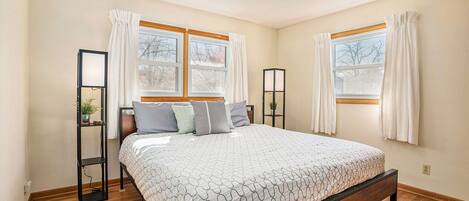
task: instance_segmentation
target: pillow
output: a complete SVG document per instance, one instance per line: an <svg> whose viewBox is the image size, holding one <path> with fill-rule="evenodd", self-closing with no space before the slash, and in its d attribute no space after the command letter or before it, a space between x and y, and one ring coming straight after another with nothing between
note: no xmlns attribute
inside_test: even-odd
<svg viewBox="0 0 469 201"><path fill-rule="evenodd" d="M230 129L231 129L235 128L232 121L231 116L231 106L229 104L225 104L226 111L226 115L227 119Z"/></svg>
<svg viewBox="0 0 469 201"><path fill-rule="evenodd" d="M170 103L147 103L133 102L137 132L139 134L151 133L174 132L178 131L176 119Z"/></svg>
<svg viewBox="0 0 469 201"><path fill-rule="evenodd" d="M231 109L231 118L234 126L237 127L248 126L250 125L250 121L247 114L246 103L246 101L241 101L243 102L234 103L230 105Z"/></svg>
<svg viewBox="0 0 469 201"><path fill-rule="evenodd" d="M228 120L227 121L225 102L210 102L204 101L202 102L191 102L194 110L195 118L195 128L196 132L195 135L203 135L221 133L227 133L231 131L229 127Z"/></svg>
<svg viewBox="0 0 469 201"><path fill-rule="evenodd" d="M187 133L193 133L194 131L194 111L192 106L188 106L172 105L172 108L175 115L175 117L177 121L178 133L184 134Z"/></svg>

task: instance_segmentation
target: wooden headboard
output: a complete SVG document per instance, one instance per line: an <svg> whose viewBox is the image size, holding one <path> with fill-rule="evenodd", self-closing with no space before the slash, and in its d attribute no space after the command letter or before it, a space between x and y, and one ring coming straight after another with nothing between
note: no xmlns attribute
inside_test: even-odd
<svg viewBox="0 0 469 201"><path fill-rule="evenodd" d="M133 113L133 108L131 107L121 107L119 111L119 133L120 145L126 137L131 134L136 132L137 131L134 114ZM254 123L254 105L248 105L246 106L248 117L251 123Z"/></svg>

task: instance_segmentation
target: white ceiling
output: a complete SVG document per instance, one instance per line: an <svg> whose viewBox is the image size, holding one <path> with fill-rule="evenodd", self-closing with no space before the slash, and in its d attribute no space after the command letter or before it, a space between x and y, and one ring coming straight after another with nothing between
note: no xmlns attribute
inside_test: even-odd
<svg viewBox="0 0 469 201"><path fill-rule="evenodd" d="M161 0L166 2L197 9L219 14L240 19L275 28L281 28L298 23L299 22L333 13L360 5L375 1L376 0Z"/></svg>

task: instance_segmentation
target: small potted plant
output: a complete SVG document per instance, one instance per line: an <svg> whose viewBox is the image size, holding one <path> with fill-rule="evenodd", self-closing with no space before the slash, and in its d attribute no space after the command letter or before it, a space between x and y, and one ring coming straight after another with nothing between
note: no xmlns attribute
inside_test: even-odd
<svg viewBox="0 0 469 201"><path fill-rule="evenodd" d="M272 112L272 115L275 115L275 111L277 107L277 103L275 102L271 102L270 104L270 108Z"/></svg>
<svg viewBox="0 0 469 201"><path fill-rule="evenodd" d="M94 99L88 99L82 103L81 106L81 116L82 122L88 124L90 121L90 115L93 114L99 110L99 108L93 104Z"/></svg>

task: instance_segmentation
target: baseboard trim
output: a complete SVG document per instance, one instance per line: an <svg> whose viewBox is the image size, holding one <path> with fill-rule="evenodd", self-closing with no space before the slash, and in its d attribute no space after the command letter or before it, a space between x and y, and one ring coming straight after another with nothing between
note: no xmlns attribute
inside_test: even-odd
<svg viewBox="0 0 469 201"><path fill-rule="evenodd" d="M43 200L51 199L77 193L77 186L69 186L65 187L31 193L28 200L30 201ZM398 183L398 189L404 191L421 196L440 201L464 201L459 199L437 193L430 191L414 187L403 183ZM93 187L98 187L102 184L99 182L95 182L90 185L85 183L83 186L83 191L90 191ZM114 179L110 179L108 183L110 187L113 186L119 185L120 182L118 178ZM130 183L129 179L124 177L124 183Z"/></svg>
<svg viewBox="0 0 469 201"><path fill-rule="evenodd" d="M437 200L440 201L464 201L462 200L445 195L422 189L408 185L407 184L399 183L398 185L398 189L404 191L414 194L431 199Z"/></svg>
<svg viewBox="0 0 469 201"><path fill-rule="evenodd" d="M28 200L29 201L44 200L51 199L77 193L77 186L66 186L68 187L63 187L59 188L36 192L31 193ZM100 187L101 186L101 182L94 182L90 184L83 184L83 191L86 192L91 191L92 188ZM108 183L109 187L118 185L120 184L120 180L121 179L117 178L116 179L112 179L108 180ZM131 182L127 179L129 178L124 178L124 183L128 183Z"/></svg>

